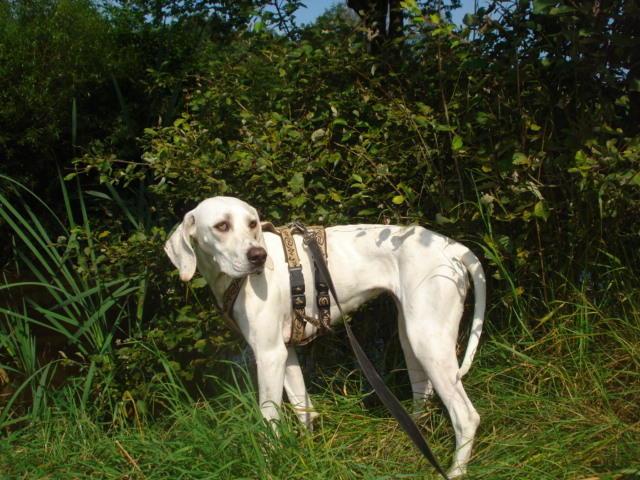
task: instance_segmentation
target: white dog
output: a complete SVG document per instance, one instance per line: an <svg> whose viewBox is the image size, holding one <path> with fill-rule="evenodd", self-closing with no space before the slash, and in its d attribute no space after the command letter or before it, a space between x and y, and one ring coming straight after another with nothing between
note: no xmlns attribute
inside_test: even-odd
<svg viewBox="0 0 640 480"><path fill-rule="evenodd" d="M328 264L340 302L346 313L383 292L389 292L395 301L399 312L399 336L407 364L415 402L421 403L436 391L450 414L456 437L456 453L449 477L465 474L479 417L463 388L461 378L469 369L479 341L485 309L485 278L480 262L470 250L451 239L417 226L347 225L327 228ZM263 233L257 211L245 202L231 197L213 197L205 200L187 214L166 243L165 250L184 281L190 281L197 267L210 286L220 306L223 302L222 295L233 278L248 277L233 306L232 316L256 358L260 407L265 419L277 419L284 388L301 421L309 427L316 414L306 389L295 349L286 346L291 330L292 312L288 269L280 237L270 232ZM475 289L475 307L469 342L461 366L456 357L456 342L468 284L467 271L472 277ZM310 255L299 235L295 235L304 277L312 282L313 276ZM307 315L318 316L312 288L307 287ZM339 319L338 312L333 301L331 307L332 323ZM317 327L307 322L305 334L312 335Z"/></svg>

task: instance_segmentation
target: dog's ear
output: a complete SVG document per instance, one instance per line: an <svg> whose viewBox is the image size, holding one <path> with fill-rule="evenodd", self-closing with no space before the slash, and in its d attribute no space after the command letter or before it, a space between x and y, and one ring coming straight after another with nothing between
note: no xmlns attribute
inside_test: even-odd
<svg viewBox="0 0 640 480"><path fill-rule="evenodd" d="M189 281L195 273L196 267L196 256L190 240L195 231L195 217L193 211L189 211L185 216L182 223L176 228L164 245L164 249L172 263L179 271L181 280L185 282Z"/></svg>

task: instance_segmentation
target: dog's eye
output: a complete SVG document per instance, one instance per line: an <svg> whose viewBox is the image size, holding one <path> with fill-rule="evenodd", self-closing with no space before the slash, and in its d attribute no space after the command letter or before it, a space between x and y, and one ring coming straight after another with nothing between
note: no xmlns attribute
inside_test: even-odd
<svg viewBox="0 0 640 480"><path fill-rule="evenodd" d="M230 228L229 222L223 221L214 225L214 228L219 231L224 232L228 231Z"/></svg>
<svg viewBox="0 0 640 480"><path fill-rule="evenodd" d="M253 220L249 222L249 228L252 229L253 229L257 227L257 221L255 220Z"/></svg>

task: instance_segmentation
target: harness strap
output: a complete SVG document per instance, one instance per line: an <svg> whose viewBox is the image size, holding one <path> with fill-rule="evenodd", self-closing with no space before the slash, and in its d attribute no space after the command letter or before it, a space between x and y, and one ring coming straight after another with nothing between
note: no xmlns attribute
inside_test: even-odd
<svg viewBox="0 0 640 480"><path fill-rule="evenodd" d="M293 237L293 232L291 228L286 227L277 229L281 237L283 244L285 256L289 269L293 314L291 324L291 332L289 344L298 345L304 338L304 333L306 325L305 316L306 299L304 278L301 265Z"/></svg>
<svg viewBox="0 0 640 480"><path fill-rule="evenodd" d="M316 302L319 313L319 329L330 330L331 317L330 314L330 300L328 284L323 271L318 266L314 258L314 273L316 293ZM313 235L316 242L322 251L324 262L328 260L326 237L326 233L324 227L311 227L305 228L303 226L301 231L297 224L295 225L298 230L305 235Z"/></svg>
<svg viewBox="0 0 640 480"><path fill-rule="evenodd" d="M241 334L240 329L234 319L232 313L233 307L238 295L246 280L246 276L242 278L233 279L231 283L223 293L223 304L222 309L217 305L223 319L228 326L237 333Z"/></svg>
<svg viewBox="0 0 640 480"><path fill-rule="evenodd" d="M283 243L285 258L289 267L293 313L291 321L291 333L288 345L304 345L310 342L330 329L330 302L326 282L316 268L315 274L316 298L319 314L319 320L306 315L305 310L306 305L305 284L301 264L293 236L296 233L308 233L314 236L322 251L323 257L327 258L326 235L324 227L316 226L300 229L301 225L296 222L287 226L275 228L276 233L280 235ZM307 321L318 328L314 334L305 338L305 332Z"/></svg>

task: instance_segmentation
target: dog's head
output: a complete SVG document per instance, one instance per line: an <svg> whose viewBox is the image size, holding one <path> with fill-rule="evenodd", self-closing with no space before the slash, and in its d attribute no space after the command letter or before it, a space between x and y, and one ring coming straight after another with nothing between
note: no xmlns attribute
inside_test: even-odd
<svg viewBox="0 0 640 480"><path fill-rule="evenodd" d="M186 214L182 222L175 230L165 244L165 250L171 261L179 269L181 281L189 281L195 273L197 259L192 242L196 244L201 253L217 265L221 272L233 278L239 278L256 273L261 273L265 267L272 268L271 259L268 257L257 210L238 198L218 196L204 200L197 207Z"/></svg>

